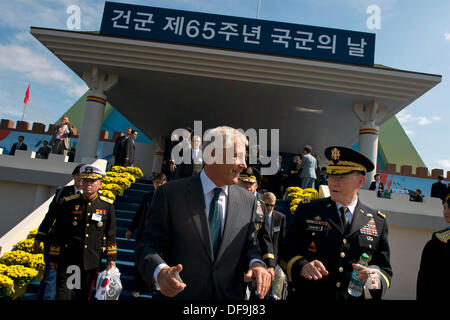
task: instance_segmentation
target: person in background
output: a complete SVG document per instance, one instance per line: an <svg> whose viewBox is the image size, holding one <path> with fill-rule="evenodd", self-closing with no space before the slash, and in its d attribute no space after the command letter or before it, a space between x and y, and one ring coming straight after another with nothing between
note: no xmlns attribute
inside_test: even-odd
<svg viewBox="0 0 450 320"><path fill-rule="evenodd" d="M417 202L423 202L423 198L422 194L421 189L416 189L415 193L414 194L410 193L409 196L410 194L410 201Z"/></svg>
<svg viewBox="0 0 450 320"><path fill-rule="evenodd" d="M123 148L124 151L122 156L124 161L121 166L133 166L135 158L135 141L137 137L138 133L137 130L132 130L129 138L125 140Z"/></svg>
<svg viewBox="0 0 450 320"><path fill-rule="evenodd" d="M51 153L51 149L48 145L48 143L45 139L43 142L43 146L39 148L39 149L36 154L36 158L44 159L48 159L49 154Z"/></svg>
<svg viewBox="0 0 450 320"><path fill-rule="evenodd" d="M439 175L438 177L438 181L432 184L430 197L431 196L432 197L441 198L442 194L446 191L447 187L447 185L443 182L444 178L442 175Z"/></svg>
<svg viewBox="0 0 450 320"><path fill-rule="evenodd" d="M143 230L143 226L149 210L153 197L154 193L159 187L167 182L167 179L164 173L159 173L154 177L153 182L154 190L145 194L142 199L139 207L125 235L126 239L130 240L133 233L137 230L136 237L136 246L139 241ZM131 294L136 298L140 296L140 294L148 290L148 288L139 271L135 266L135 287Z"/></svg>
<svg viewBox="0 0 450 320"><path fill-rule="evenodd" d="M299 178L298 179L301 168L300 170L301 164L301 157L297 155L293 156L293 160L288 169L288 177L286 180L286 184L285 188L287 189L288 187L295 186L300 186L301 182Z"/></svg>
<svg viewBox="0 0 450 320"><path fill-rule="evenodd" d="M187 177L200 174L203 167L202 153L201 146L201 138L196 135L192 136L191 147L189 150L191 152L190 163L185 163L183 162L177 166L175 173L176 179L184 178Z"/></svg>
<svg viewBox="0 0 450 320"><path fill-rule="evenodd" d="M316 158L311 155L312 147L306 144L303 151L303 155L300 167L300 172L299 176L301 180L301 189L311 188L315 189L315 182L317 178L316 174L317 162Z"/></svg>
<svg viewBox="0 0 450 320"><path fill-rule="evenodd" d="M67 116L66 116L61 119L61 123L54 126L53 131L53 136L50 144L52 145L52 152L55 154L62 154L66 155L70 147L70 137L73 136L73 128Z"/></svg>
<svg viewBox="0 0 450 320"><path fill-rule="evenodd" d="M122 166L125 161L124 156L123 158L124 152L124 148L125 142L131 135L132 129L131 127L127 127L123 136L118 137L115 142L113 150L114 164L114 166Z"/></svg>
<svg viewBox="0 0 450 320"><path fill-rule="evenodd" d="M328 185L328 183L329 175L328 175L326 167L322 167L320 171L319 180L318 178L317 185L317 190L319 190L320 185Z"/></svg>
<svg viewBox="0 0 450 320"><path fill-rule="evenodd" d="M432 237L426 244L422 252L419 270L417 280L417 286L416 297L418 301L444 302L448 302L450 283L450 278L445 271L450 270L450 187L447 187L441 196L443 207L443 217L447 227L439 231L433 233ZM437 270L444 270L444 276L437 278Z"/></svg>
<svg viewBox="0 0 450 320"><path fill-rule="evenodd" d="M79 164L73 169L72 176L74 181L74 185L60 187L57 189L52 201L49 206L49 209L39 227L33 244L33 251L38 254L40 245L43 241L44 245L44 261L45 263L44 276L40 283L40 287L38 296L38 300L54 300L56 293L56 271L51 268L49 262L50 245L52 241L52 237L54 236L54 226L56 222L58 209L62 205L64 198L82 192L80 169L85 164Z"/></svg>
<svg viewBox="0 0 450 320"><path fill-rule="evenodd" d="M15 155L15 151L18 150L22 150L26 151L27 149L27 145L23 142L24 140L24 135L23 137L22 135L18 137L18 142L14 143L10 151L9 155Z"/></svg>
<svg viewBox="0 0 450 320"><path fill-rule="evenodd" d="M372 181L369 187L369 190L373 190L376 191L377 195L377 197L382 197L384 190L384 185L381 181L381 177L380 174L375 174L374 178L375 180L376 181Z"/></svg>

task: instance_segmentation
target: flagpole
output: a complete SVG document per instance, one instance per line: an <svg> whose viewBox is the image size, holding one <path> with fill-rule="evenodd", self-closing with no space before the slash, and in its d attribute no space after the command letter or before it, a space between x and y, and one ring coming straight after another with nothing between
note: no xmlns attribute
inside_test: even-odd
<svg viewBox="0 0 450 320"><path fill-rule="evenodd" d="M261 0L258 0L257 13L256 18L259 19L260 7Z"/></svg>
<svg viewBox="0 0 450 320"><path fill-rule="evenodd" d="M24 107L21 121L23 121L24 117L24 115L26 107L26 103L24 103Z"/></svg>

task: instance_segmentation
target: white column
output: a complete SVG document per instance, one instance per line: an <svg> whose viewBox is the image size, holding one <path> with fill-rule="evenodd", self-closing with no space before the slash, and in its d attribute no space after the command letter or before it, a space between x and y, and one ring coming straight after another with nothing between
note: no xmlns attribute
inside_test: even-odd
<svg viewBox="0 0 450 320"><path fill-rule="evenodd" d="M372 161L375 167L373 171L366 173L366 182L362 188L367 190L373 180L376 173L377 164L378 144L379 127L376 122L386 115L386 109L380 106L378 102L374 101L366 105L362 105L358 104L354 106L355 113L362 123L360 127L358 148L360 152Z"/></svg>
<svg viewBox="0 0 450 320"><path fill-rule="evenodd" d="M152 140L155 146L154 150L153 159L152 169L152 173L160 173L162 168L164 152L165 142L164 137L160 136L156 137L153 137Z"/></svg>
<svg viewBox="0 0 450 320"><path fill-rule="evenodd" d="M105 92L106 91L116 84L118 79L116 75L109 75L99 72L96 67L90 72L83 73L83 79L90 89L86 101L81 127L79 131L79 137L76 151L75 162L80 162L91 163L96 160L96 156L101 128L107 99Z"/></svg>

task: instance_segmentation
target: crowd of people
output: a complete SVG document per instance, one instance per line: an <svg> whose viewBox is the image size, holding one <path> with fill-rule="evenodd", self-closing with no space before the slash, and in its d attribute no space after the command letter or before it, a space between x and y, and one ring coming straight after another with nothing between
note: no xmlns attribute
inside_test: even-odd
<svg viewBox="0 0 450 320"><path fill-rule="evenodd" d="M311 155L312 147L305 146L302 157L296 156L286 172L282 167L282 158L278 158L278 172L270 176L261 176L261 163L249 164L249 153L253 152L244 134L230 127L217 127L210 132L223 140L223 150L212 150L211 155L223 154L223 161L204 162L202 153L212 142L202 143L199 136L191 136L192 131L181 137L171 137L166 146L166 155L161 173L153 177L154 191L145 195L125 235L129 240L135 232L135 263L136 267L134 297L149 290L154 299L224 300L283 299L298 301L313 299L330 300L347 300L382 299L391 285L392 273L386 215L376 208L369 208L360 202L358 192L366 180L366 174L374 169L373 162L357 151L340 146L330 146L323 152L329 164L318 171L317 158ZM72 290L67 289L67 267L73 265L81 266L81 288L74 289L75 299L87 300L103 253L107 256L107 268L113 267L117 256L115 211L111 201L98 193L105 173L94 165L83 165L74 170L75 187L58 190L36 237L36 248L42 240L45 245L45 256L51 268L46 268L46 277L42 283L49 285L52 273L55 278L54 292L42 286L42 298L48 292L63 300L72 299ZM428 299L444 293L446 286L438 286L432 277L433 259L448 258L448 241L450 232L448 228L434 234L430 243L425 247L418 276L417 299ZM299 186L303 188L317 188L322 184L328 184L330 197L299 204L288 227L284 214L273 209L287 186ZM176 164L171 155L172 148L183 141L189 145L190 162ZM115 161L129 161L130 157L123 156L133 134L130 127L130 133L116 142ZM445 222L450 223L450 191L448 187L441 196ZM353 296L347 289L350 283L365 287L361 296ZM368 266L357 263L364 254L368 254ZM281 296L275 293L280 284L287 290ZM380 181L376 180L373 190L381 191ZM227 161L226 154L233 154L233 161ZM446 259L443 266L450 265Z"/></svg>

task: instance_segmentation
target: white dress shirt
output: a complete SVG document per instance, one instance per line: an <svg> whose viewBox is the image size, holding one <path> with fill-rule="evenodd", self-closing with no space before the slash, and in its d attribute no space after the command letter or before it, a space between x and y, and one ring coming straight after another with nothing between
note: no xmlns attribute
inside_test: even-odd
<svg viewBox="0 0 450 320"><path fill-rule="evenodd" d="M346 215L348 219L349 224L351 224L353 219L353 215L358 201L358 197L357 195L355 199L353 202L346 206L349 210L347 211ZM344 207L344 205L338 202L336 202L337 210L340 218L341 214L341 213L339 209L342 207Z"/></svg>

